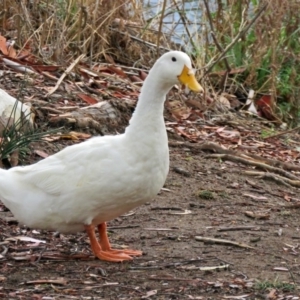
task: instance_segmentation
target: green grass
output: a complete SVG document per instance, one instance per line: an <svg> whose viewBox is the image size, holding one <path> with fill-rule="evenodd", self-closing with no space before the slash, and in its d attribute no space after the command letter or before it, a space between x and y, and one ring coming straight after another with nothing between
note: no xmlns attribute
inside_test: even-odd
<svg viewBox="0 0 300 300"><path fill-rule="evenodd" d="M206 190L203 190L196 192L196 196L202 199L207 200L211 200L215 199L215 195L212 191Z"/></svg>
<svg viewBox="0 0 300 300"><path fill-rule="evenodd" d="M219 194L218 192L219 197L226 199L230 198L230 195L228 193L224 192L220 192Z"/></svg>
<svg viewBox="0 0 300 300"><path fill-rule="evenodd" d="M0 144L0 159L6 167L10 167L10 159L12 154L18 152L18 161L22 163L30 151L30 143L42 141L43 137L50 134L57 133L58 129L53 129L49 130L42 128L37 129L31 124L27 118L27 115L21 116L19 119L15 120L14 117L16 114L17 104L18 102L16 101L11 113L11 114L6 123L7 123L2 133Z"/></svg>
<svg viewBox="0 0 300 300"><path fill-rule="evenodd" d="M286 292L291 292L295 290L295 286L294 284L278 281L277 279L272 282L267 280L257 282L254 287L255 289L261 291L265 291L269 289L277 289Z"/></svg>
<svg viewBox="0 0 300 300"><path fill-rule="evenodd" d="M262 129L261 133L261 137L264 138L266 138L275 134L276 134L276 130L275 132L274 128L270 128L272 129Z"/></svg>

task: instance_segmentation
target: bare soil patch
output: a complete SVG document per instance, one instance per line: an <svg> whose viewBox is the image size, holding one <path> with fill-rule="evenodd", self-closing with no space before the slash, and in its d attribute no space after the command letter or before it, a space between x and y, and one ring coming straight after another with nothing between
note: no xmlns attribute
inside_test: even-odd
<svg viewBox="0 0 300 300"><path fill-rule="evenodd" d="M159 299L163 300L172 299L299 299L299 211L299 149L300 137L295 130L269 139L265 134L277 134L269 126L269 121L254 117L242 111L234 112L214 106L215 111L205 111L206 101L197 95L187 96L175 88L167 98L165 119L170 139L170 172L164 188L153 201L109 223L109 235L114 247L128 247L142 250L144 255L129 262L118 264L108 263L94 259L85 233L66 235L20 226L7 209L0 204L0 299ZM92 135L121 133L128 123L138 97L140 84L134 84L127 78L123 80L122 70L115 73L104 63L93 85L78 81L65 80L52 94L46 95L56 82L41 74L35 83L28 81L25 89L23 76L8 69L0 81L0 87L19 99L31 104L37 126L49 128L64 126L60 135L32 145L32 152L25 163L29 164L58 151L69 144L78 143ZM99 103L99 108L91 106Z"/></svg>
<svg viewBox="0 0 300 300"><path fill-rule="evenodd" d="M115 247L128 247L142 250L144 255L128 263L116 264L95 260L90 251L87 236L83 233L68 235L31 229L19 226L2 205L0 214L2 246L0 295L2 299L297 299L300 276L298 259L299 221L297 205L299 201L296 188L245 175L245 171L253 168L241 163L208 157L211 152L200 150L197 155L185 144L179 146L177 141L171 140L170 154L171 160L170 172L164 188L154 201L116 219L109 223L109 235ZM221 239L241 244L241 245L196 241L198 237ZM40 243L7 238L24 236L45 241Z"/></svg>

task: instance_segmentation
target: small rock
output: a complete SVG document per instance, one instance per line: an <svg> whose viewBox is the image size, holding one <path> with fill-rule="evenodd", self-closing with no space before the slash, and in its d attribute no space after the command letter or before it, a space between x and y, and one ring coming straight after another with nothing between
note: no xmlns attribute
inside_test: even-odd
<svg viewBox="0 0 300 300"><path fill-rule="evenodd" d="M178 173L179 174L183 175L187 177L190 177L191 176L190 172L187 171L179 167L173 167L174 172Z"/></svg>

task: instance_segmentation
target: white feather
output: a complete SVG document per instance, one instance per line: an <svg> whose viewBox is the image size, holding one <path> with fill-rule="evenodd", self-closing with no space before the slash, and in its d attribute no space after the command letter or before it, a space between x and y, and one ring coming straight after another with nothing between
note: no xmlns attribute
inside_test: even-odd
<svg viewBox="0 0 300 300"><path fill-rule="evenodd" d="M14 118L14 121L17 122L21 117L25 117L32 125L31 111L29 106L19 101L15 98L11 96L6 92L4 90L0 89L0 117L4 118L5 119L9 119L10 117ZM15 111L14 109L15 106Z"/></svg>
<svg viewBox="0 0 300 300"><path fill-rule="evenodd" d="M163 116L165 96L174 84L179 83L177 78L185 65L191 69L191 61L186 54L177 51L168 53L161 57L151 70L143 86L136 110L124 134L113 136L96 137L77 145L70 146L59 152L33 165L22 167L16 167L9 170L0 170L0 198L20 222L34 228L58 230L62 232L75 232L84 229L84 225L92 224L96 225L114 218L154 198L163 186L168 173L169 165L169 154L167 136ZM172 60L173 55L177 58L176 63Z"/></svg>

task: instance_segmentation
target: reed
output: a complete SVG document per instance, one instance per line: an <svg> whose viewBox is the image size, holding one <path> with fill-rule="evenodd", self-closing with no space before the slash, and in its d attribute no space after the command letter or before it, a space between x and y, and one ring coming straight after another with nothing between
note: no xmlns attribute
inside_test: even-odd
<svg viewBox="0 0 300 300"><path fill-rule="evenodd" d="M16 39L18 49L29 48L36 57L46 63L53 64L69 65L73 59L84 53L90 64L104 58L139 67L152 64L156 57L169 49L182 49L192 55L200 71L199 76L205 78L221 91L225 90L231 93L246 93L250 89L254 89L258 98L262 94L271 95L278 117L293 124L297 124L300 110L300 48L299 37L300 25L299 0L228 0L224 1L216 0L192 1L167 0L157 1L155 12L151 17L145 13L147 1L130 0L103 1L97 0L30 0L2 0L0 4L0 30L2 35ZM183 29L183 35L178 36L178 25ZM226 72L226 77L214 76ZM182 40L180 44L175 42Z"/></svg>

